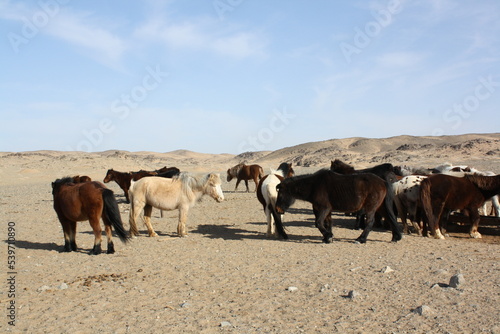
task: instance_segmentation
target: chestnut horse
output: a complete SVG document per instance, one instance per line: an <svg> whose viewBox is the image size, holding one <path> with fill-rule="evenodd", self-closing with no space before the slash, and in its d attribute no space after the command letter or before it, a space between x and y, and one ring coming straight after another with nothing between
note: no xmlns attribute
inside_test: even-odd
<svg viewBox="0 0 500 334"><path fill-rule="evenodd" d="M93 181L78 183L74 183L72 176L61 179L58 179L52 183L52 191L54 202L54 209L62 226L65 240L64 251L69 252L77 250L75 238L76 234L76 222L88 220L93 230L95 238L94 245L91 254L96 255L101 253L101 237L102 230L100 224L100 217L103 220L108 243L107 244L107 253L111 254L115 252L112 238L112 227L114 228L119 237L122 242L128 242L128 236L123 226L121 219L120 212L112 191L99 182Z"/></svg>
<svg viewBox="0 0 500 334"><path fill-rule="evenodd" d="M420 185L420 199L429 223L429 227L433 236L438 239L445 239L440 229L440 220L444 218L442 212L454 210L465 210L469 215L471 225L470 236L474 238L481 238L478 228L480 218L478 210L486 200L496 195L500 194L500 175L492 176L485 176L477 174L467 175L461 177L457 177L444 174L436 174L422 181Z"/></svg>
<svg viewBox="0 0 500 334"><path fill-rule="evenodd" d="M291 163L281 163L277 170L271 170L271 174L264 176L259 182L257 189L257 197L259 201L263 206L267 221L267 235L268 237L280 235L286 235L283 230L277 233L276 228L277 227L274 221L282 217L276 218L277 214L275 210L275 206L277 195L276 185L280 183L284 178L288 178L294 176L294 171Z"/></svg>
<svg viewBox="0 0 500 334"><path fill-rule="evenodd" d="M230 182L233 178L237 178L235 189L235 192L241 180L244 180L246 187L247 192L249 193L248 180L253 180L256 186L255 191L257 190L258 183L260 179L265 175L261 166L255 164L251 165L246 165L243 163L241 163L227 170L227 182Z"/></svg>
<svg viewBox="0 0 500 334"><path fill-rule="evenodd" d="M348 212L365 212L367 223L361 235L355 241L359 243L366 243L368 235L372 228L377 210L382 204L386 196L391 196L387 191L386 183L379 177L370 173L360 174L341 175L328 170L321 170L313 174L303 175L285 179L277 185L278 195L276 203L276 212L282 214L298 199L312 203L315 216L315 224L323 235L323 242L330 243L333 237L331 211ZM392 231L392 242L400 241L402 236L394 218L390 220ZM281 220L277 219L276 224L282 224ZM284 229L277 226L278 231Z"/></svg>
<svg viewBox="0 0 500 334"><path fill-rule="evenodd" d="M163 210L179 210L179 215L177 231L178 235L182 237L187 235L186 228L187 215L190 207L200 200L203 195L209 195L218 202L225 200L221 187L221 182L219 174L208 174L203 177L198 178L186 173L182 173L172 179L168 178L150 177L144 178L132 183L130 190L131 203L129 216L130 232L131 236L137 236L138 232L136 222L143 210L144 214L144 222L147 228L150 237L154 237L158 235L153 229L150 220L153 207Z"/></svg>

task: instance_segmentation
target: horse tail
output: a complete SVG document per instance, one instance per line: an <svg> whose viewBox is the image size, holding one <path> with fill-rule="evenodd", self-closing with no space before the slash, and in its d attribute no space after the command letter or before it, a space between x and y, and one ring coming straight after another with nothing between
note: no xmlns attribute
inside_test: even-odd
<svg viewBox="0 0 500 334"><path fill-rule="evenodd" d="M288 237L285 231L283 224L282 225L281 215L276 212L275 207L272 203L268 203L270 204L268 206L274 219L276 230L281 237L286 240L288 239Z"/></svg>
<svg viewBox="0 0 500 334"><path fill-rule="evenodd" d="M113 192L109 189L103 189L102 196L104 204L103 212L108 220L111 224L115 230L121 241L125 243L125 242L129 241L129 237L123 226L118 205Z"/></svg>
<svg viewBox="0 0 500 334"><path fill-rule="evenodd" d="M420 201L425 215L431 231L432 236L435 232L435 223L433 213L431 197L431 182L426 179L421 182L420 187Z"/></svg>
<svg viewBox="0 0 500 334"><path fill-rule="evenodd" d="M264 171L262 167L260 165L259 167L259 180L263 178L265 174L264 175Z"/></svg>
<svg viewBox="0 0 500 334"><path fill-rule="evenodd" d="M398 241L402 239L402 235L398 225L396 216L394 212L394 196L393 183L388 180L384 180L387 190L386 195L384 200L384 204L387 218L391 227L393 233L393 237L392 241Z"/></svg>

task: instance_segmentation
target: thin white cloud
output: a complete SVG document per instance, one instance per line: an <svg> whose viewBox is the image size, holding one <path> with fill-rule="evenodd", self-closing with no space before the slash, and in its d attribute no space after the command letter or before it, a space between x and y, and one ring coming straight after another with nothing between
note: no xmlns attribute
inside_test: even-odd
<svg viewBox="0 0 500 334"><path fill-rule="evenodd" d="M127 49L126 42L116 34L114 34L106 26L110 23L99 22L92 13L76 12L61 4L52 5L50 13L40 4L27 5L22 3L13 3L9 1L0 1L0 18L11 21L18 21L20 24L19 32L12 32L17 33L28 39L36 38L39 35L46 35L51 36L83 49L87 51L90 56L103 63L116 67L117 63ZM27 38L23 33L24 25L29 23L37 28L31 29L32 33ZM41 21L33 24L34 17Z"/></svg>
<svg viewBox="0 0 500 334"><path fill-rule="evenodd" d="M380 66L387 67L414 67L420 63L424 59L424 55L418 53L412 52L393 52L389 53L386 53L378 57L377 61Z"/></svg>
<svg viewBox="0 0 500 334"><path fill-rule="evenodd" d="M102 27L97 23L93 22L91 14L74 13L68 10L64 10L52 20L54 21L47 26L47 32L51 35L76 46L87 49L93 53L95 58L103 60L107 62L114 62L119 61L122 56L127 49L127 44L123 39Z"/></svg>
<svg viewBox="0 0 500 334"><path fill-rule="evenodd" d="M260 33L248 31L228 31L219 27L216 21L204 19L200 19L196 21L172 22L165 17L159 18L155 17L150 19L144 24L136 29L133 37L138 40L163 43L164 46L170 49L185 49L205 51L211 52L219 55L237 58L243 58L255 56L264 56L267 43L266 38Z"/></svg>

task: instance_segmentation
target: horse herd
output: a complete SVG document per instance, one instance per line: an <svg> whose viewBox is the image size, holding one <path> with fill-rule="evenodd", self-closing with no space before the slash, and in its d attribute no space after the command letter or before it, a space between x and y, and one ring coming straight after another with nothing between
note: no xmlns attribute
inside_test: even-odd
<svg viewBox="0 0 500 334"><path fill-rule="evenodd" d="M404 166L394 166L388 163L365 169L356 169L339 160L331 161L330 169L322 169L314 173L296 176L291 163L283 163L276 169L265 175L261 166L239 164L227 170L227 181L237 178L236 191L240 181L244 181L249 193L248 180L253 180L258 201L262 204L267 220L267 236L288 239L283 223L283 216L297 199L311 203L316 226L323 236L323 242L329 243L333 240L332 225L332 211L356 214L356 225L363 228L361 235L356 239L355 243L365 243L375 223L383 221L392 230L392 241L397 242L403 238L396 216L403 222L403 232L409 233L407 219L411 221L414 230L417 234L442 239L448 215L453 211L460 210L467 214L471 222L470 237L481 238L478 228L480 218L478 209L491 199L496 216L500 216L498 197L500 193L500 176L489 172L482 172L463 166L442 165L432 169L414 169ZM93 181L87 176L66 177L52 182L54 208L64 232L64 251L71 252L77 249L75 239L77 222L88 220L94 232L94 246L90 254L102 253L100 218L104 222L107 239L107 253L114 253L112 227L123 243L138 235L137 220L142 212L149 237L157 236L151 224L152 209L179 210L177 233L181 237L187 235L186 226L188 211L202 196L207 195L219 202L224 200L220 175L212 173L199 177L183 172L176 167L164 168L155 171L119 172L112 169L108 170L103 182L115 181L124 191L126 201L130 203L129 220L130 229L128 233L124 230L114 193L101 182Z"/></svg>

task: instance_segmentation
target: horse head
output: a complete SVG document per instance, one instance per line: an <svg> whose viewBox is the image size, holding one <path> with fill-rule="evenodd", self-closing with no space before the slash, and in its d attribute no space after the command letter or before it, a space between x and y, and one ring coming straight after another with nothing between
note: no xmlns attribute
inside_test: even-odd
<svg viewBox="0 0 500 334"><path fill-rule="evenodd" d="M224 199L224 195L221 186L222 181L221 183L220 175L218 174L212 174L212 173L208 175L207 186L207 194L208 194L218 202L222 202Z"/></svg>
<svg viewBox="0 0 500 334"><path fill-rule="evenodd" d="M295 201L295 199L290 192L288 188L286 183L286 179L279 183L276 187L277 193L278 193L275 206L275 209L278 214L283 214L292 206Z"/></svg>
<svg viewBox="0 0 500 334"><path fill-rule="evenodd" d="M105 183L107 183L113 180L114 178L114 171L113 169L109 169L107 172L107 173L103 181Z"/></svg>

